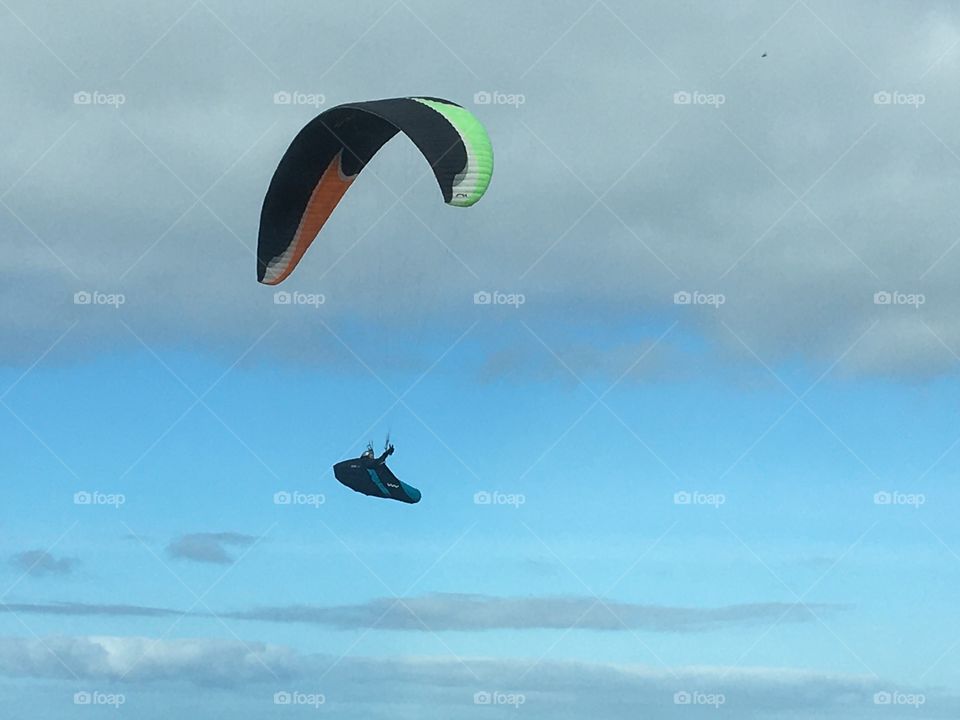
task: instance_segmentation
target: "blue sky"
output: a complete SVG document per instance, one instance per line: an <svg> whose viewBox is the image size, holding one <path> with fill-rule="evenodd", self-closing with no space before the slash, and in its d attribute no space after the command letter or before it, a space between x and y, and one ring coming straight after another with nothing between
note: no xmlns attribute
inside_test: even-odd
<svg viewBox="0 0 960 720"><path fill-rule="evenodd" d="M805 2L704 4L581 2L475 5L406 0L327 8L296 2L281 10L217 2L147 4L136 13L109 1L82 12L0 2L0 38L17 60L0 70L12 99L0 111L9 141L0 150L0 246L8 260L0 293L0 556L0 692L7 717L265 717L689 717L955 717L958 707L960 539L956 526L958 314L955 185L960 164L954 108L960 29L948 3L911 7ZM443 207L417 149L397 138L369 165L284 289L324 296L319 307L279 305L253 274L259 203L286 143L319 110L343 102L418 93L447 97L468 107L487 125L498 157L492 186L482 203L463 211ZM330 467L390 433L398 449L390 467L424 494L417 506L371 500L337 484ZM475 305L480 290L523 295L520 307ZM75 304L78 291L123 296L121 306ZM316 96L316 106L276 105L277 91ZM76 92L118 97L116 106L75 104ZM678 304L677 292L719 299ZM276 504L285 491L310 502Z"/></svg>

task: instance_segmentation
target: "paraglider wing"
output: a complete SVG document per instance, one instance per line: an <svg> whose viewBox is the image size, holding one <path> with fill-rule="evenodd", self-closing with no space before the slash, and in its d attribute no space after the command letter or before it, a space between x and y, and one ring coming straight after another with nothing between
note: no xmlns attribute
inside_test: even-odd
<svg viewBox="0 0 960 720"><path fill-rule="evenodd" d="M419 502L421 498L421 494L419 490L399 480L384 463L360 458L343 461L334 465L334 473L337 480L354 491L370 496L391 499L411 504Z"/></svg>
<svg viewBox="0 0 960 720"><path fill-rule="evenodd" d="M400 131L408 136L423 154L432 168L446 203L460 207L472 206L484 195L492 175L493 153L489 138L481 123L467 110L449 101L435 98L413 97L353 103L337 106L319 115L302 129L284 155L271 181L262 207L258 246L258 281L273 286L283 281L295 268L356 177L382 146Z"/></svg>

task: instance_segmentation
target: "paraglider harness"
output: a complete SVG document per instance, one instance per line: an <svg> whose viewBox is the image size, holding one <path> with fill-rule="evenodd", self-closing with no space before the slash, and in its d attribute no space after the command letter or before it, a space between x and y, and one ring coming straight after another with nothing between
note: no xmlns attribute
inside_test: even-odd
<svg viewBox="0 0 960 720"><path fill-rule="evenodd" d="M399 480L387 466L385 460L395 452L394 446L387 439L383 453L377 458L371 443L359 458L342 461L334 465L334 475L340 483L357 492L370 496L392 499L410 504L418 503L421 499L421 494L418 489Z"/></svg>

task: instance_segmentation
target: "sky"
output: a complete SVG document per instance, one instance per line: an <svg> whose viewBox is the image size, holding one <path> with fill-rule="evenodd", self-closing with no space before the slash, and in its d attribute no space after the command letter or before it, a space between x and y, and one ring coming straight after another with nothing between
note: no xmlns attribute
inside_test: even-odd
<svg viewBox="0 0 960 720"><path fill-rule="evenodd" d="M407 718L956 718L960 664L957 406L960 399L960 214L954 195L960 175L960 17L953 2L497 0L485 4L431 0L255 3L222 0L68 3L1 0L0 251L0 702L10 720L94 718ZM281 155L303 124L338 103L412 95L445 97L470 109L489 130L497 161L488 194L469 210L445 206L420 152L400 136L375 156L282 289L256 283L256 243L262 199ZM391 469L424 495L414 506L363 497L336 483L331 466L391 437Z"/></svg>

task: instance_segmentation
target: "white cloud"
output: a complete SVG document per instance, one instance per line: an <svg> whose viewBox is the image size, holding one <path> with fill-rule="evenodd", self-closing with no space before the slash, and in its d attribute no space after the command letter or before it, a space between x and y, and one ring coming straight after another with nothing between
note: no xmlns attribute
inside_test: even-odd
<svg viewBox="0 0 960 720"><path fill-rule="evenodd" d="M525 717L555 717L561 709L571 717L601 716L613 719L635 717L640 708L648 718L686 717L691 708L676 703L677 692L723 696L722 711L742 718L873 717L877 711L873 695L892 689L924 695L923 717L947 717L958 708L956 699L939 691L928 691L864 676L778 668L698 667L661 667L526 659L516 660L438 657L338 657L302 654L285 647L236 641L131 637L6 638L0 638L0 676L60 680L70 679L71 684L103 686L126 694L128 710L136 706L137 695L154 683L233 688L255 706L268 706L275 691L323 693L327 710L349 717L415 710L469 717L492 709L475 705L475 693L502 693L522 696ZM222 708L216 696L197 694L195 717L215 716ZM914 717L915 708L883 708L887 717Z"/></svg>

